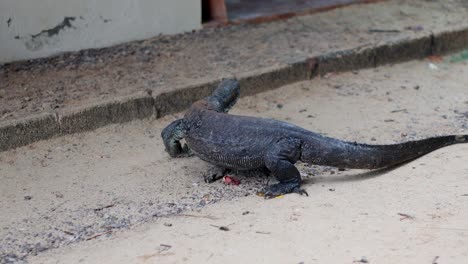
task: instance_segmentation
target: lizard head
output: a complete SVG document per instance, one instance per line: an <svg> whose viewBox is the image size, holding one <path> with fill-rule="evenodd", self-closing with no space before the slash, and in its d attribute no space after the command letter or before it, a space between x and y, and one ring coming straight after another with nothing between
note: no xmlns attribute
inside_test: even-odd
<svg viewBox="0 0 468 264"><path fill-rule="evenodd" d="M215 90L210 97L209 100L212 104L216 105L216 110L223 112L228 112L230 109L236 102L240 94L240 86L239 82L235 79L223 79L219 84Z"/></svg>

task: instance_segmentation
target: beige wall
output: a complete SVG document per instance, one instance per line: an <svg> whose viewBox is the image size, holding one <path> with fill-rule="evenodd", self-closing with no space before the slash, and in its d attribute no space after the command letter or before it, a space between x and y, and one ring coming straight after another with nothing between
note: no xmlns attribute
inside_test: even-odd
<svg viewBox="0 0 468 264"><path fill-rule="evenodd" d="M103 47L128 41L148 38L160 34L174 34L201 28L201 1L197 0L0 0L0 63L26 59L44 57L66 51L74 51L82 49Z"/></svg>

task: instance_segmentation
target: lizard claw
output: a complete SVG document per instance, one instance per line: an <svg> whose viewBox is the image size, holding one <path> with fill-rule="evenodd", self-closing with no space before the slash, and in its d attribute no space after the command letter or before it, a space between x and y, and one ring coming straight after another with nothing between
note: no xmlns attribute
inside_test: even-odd
<svg viewBox="0 0 468 264"><path fill-rule="evenodd" d="M191 157L195 155L192 151L188 146L187 144L184 144L182 148L183 154L181 154L185 157Z"/></svg>
<svg viewBox="0 0 468 264"><path fill-rule="evenodd" d="M186 158L191 157L195 155L191 149L189 148L187 144L184 144L184 145L181 150L180 153L175 154L173 157L176 158Z"/></svg>
<svg viewBox="0 0 468 264"><path fill-rule="evenodd" d="M222 168L218 167L214 167L210 169L203 175L203 177L205 182L208 183L212 183L218 180L222 179L227 172L227 169Z"/></svg>
<svg viewBox="0 0 468 264"><path fill-rule="evenodd" d="M287 194L292 193L297 193L299 194L308 196L308 193L304 190L300 188L300 184L296 182L291 182L287 183L279 183L269 186L268 186L261 191L257 193L257 195L262 196L266 199L270 199Z"/></svg>
<svg viewBox="0 0 468 264"><path fill-rule="evenodd" d="M308 197L309 196L307 192L308 191L303 190L305 189L300 189L299 187L298 191L293 191L296 193L301 194L299 195L304 195Z"/></svg>

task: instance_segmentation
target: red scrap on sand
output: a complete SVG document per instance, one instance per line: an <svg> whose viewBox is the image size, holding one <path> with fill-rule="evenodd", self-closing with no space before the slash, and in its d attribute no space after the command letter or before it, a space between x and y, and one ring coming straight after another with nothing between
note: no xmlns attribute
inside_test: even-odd
<svg viewBox="0 0 468 264"><path fill-rule="evenodd" d="M227 176L227 175L223 177L223 182L228 185L239 185L241 183L240 180L237 179L231 176Z"/></svg>

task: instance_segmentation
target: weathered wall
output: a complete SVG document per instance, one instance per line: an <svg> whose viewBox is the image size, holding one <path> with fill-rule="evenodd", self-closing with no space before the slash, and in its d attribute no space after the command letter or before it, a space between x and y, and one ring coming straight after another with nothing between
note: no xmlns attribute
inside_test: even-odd
<svg viewBox="0 0 468 264"><path fill-rule="evenodd" d="M33 58L44 57L66 51L74 51L82 49L102 47L133 40L148 38L160 34L172 34L201 28L201 2L196 0L39 0L0 0L0 63Z"/></svg>

